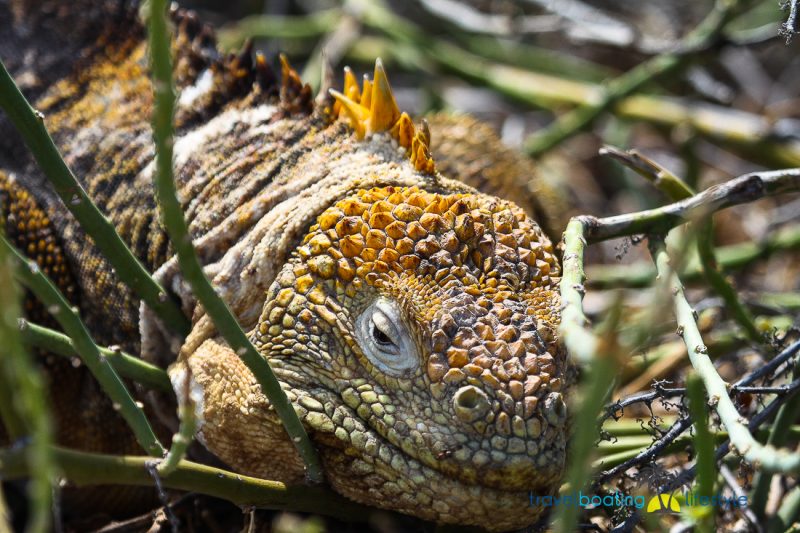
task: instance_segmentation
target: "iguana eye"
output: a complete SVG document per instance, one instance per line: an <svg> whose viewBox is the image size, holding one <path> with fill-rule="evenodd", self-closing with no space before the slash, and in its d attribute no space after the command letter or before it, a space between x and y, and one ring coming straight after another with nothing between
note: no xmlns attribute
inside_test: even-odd
<svg viewBox="0 0 800 533"><path fill-rule="evenodd" d="M371 335L374 341L383 349L387 351L398 351L397 343L393 339L394 329L385 314L378 309L376 309L371 318Z"/></svg>
<svg viewBox="0 0 800 533"><path fill-rule="evenodd" d="M356 335L363 352L373 365L383 372L394 376L398 376L417 366L419 360L415 346L402 319L400 310L396 303L390 300L381 298L364 310L357 320L356 327Z"/></svg>

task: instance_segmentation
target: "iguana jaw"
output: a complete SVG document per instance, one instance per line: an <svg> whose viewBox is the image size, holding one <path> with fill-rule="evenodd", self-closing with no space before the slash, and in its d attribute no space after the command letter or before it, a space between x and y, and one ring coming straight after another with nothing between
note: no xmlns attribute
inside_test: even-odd
<svg viewBox="0 0 800 533"><path fill-rule="evenodd" d="M475 484L469 484L448 476L413 459L387 443L373 438L374 434L366 429L365 445L377 450L377 455L384 455L385 459L351 448L321 448L323 462L329 482L336 491L358 502L404 513L435 522L477 526L494 531L514 530L528 526L536 522L545 512L545 508L530 506L530 493L543 496L552 494L553 486L533 487L528 490L506 491ZM330 436L316 441L327 444ZM342 442L337 439L330 444L335 447Z"/></svg>

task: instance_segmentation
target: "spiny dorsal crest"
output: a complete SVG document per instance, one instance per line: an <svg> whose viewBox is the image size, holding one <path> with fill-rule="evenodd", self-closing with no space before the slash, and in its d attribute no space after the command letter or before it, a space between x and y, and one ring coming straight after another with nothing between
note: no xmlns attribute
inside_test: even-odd
<svg viewBox="0 0 800 533"><path fill-rule="evenodd" d="M330 94L336 99L333 110L335 116L348 120L350 125L359 139L363 139L375 133L388 132L405 151L416 170L432 174L436 171L430 152L430 134L427 124L424 119L420 128L415 127L408 114L399 110L381 61L377 58L372 81L365 74L362 88L360 87L352 71L346 66L345 71L343 92L330 89Z"/></svg>

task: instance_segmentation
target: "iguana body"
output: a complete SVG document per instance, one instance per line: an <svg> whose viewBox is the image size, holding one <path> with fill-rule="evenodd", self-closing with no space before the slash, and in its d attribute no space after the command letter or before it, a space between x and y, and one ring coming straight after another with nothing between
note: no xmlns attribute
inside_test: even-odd
<svg viewBox="0 0 800 533"><path fill-rule="evenodd" d="M175 171L185 215L206 271L259 350L269 360L321 454L327 482L351 499L437 521L506 529L533 524L543 509L529 506L529 491L545 495L555 490L564 467L566 440L565 394L574 374L556 337L560 306L557 288L559 265L549 240L519 206L497 197L482 194L463 182L488 185L491 193L506 193L489 171L498 167L476 158L471 170L458 165L469 157L458 150L470 144L452 141L455 160L436 156L461 182L437 172L429 152L429 134L397 111L382 70L376 67L374 89L363 90L349 78L337 101L324 93L316 99L285 63L279 82L261 57L218 57L210 32L188 14L177 14L176 80L181 93L176 116ZM158 218L152 187L154 149L150 129L152 103L143 28L125 8L92 7L87 15L45 4L32 16L0 3L0 24L16 28L0 52L35 102L69 165L136 254L179 299L194 323L188 339L174 339L136 300L49 189L16 141L0 142L0 206L11 236L54 274L71 294L99 343L119 345L163 366L173 363L170 372L177 391L188 378L200 423L198 440L236 471L292 483L304 482L304 467L252 375L219 335L185 286ZM57 406L60 442L95 451L138 453L117 416L94 385L67 385L92 381L84 371L53 363L52 403ZM73 71L38 68L54 52L36 44L35 32L54 28L48 44L59 41L57 27L82 23L65 49L79 59ZM28 212L38 213L39 226L30 231ZM36 212L18 207L36 198Z"/></svg>

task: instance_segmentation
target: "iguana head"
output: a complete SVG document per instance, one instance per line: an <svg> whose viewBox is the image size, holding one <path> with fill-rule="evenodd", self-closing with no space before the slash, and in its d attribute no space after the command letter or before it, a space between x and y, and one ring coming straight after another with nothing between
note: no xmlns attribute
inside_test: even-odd
<svg viewBox="0 0 800 533"><path fill-rule="evenodd" d="M573 375L556 335L560 310L558 287L559 265L550 241L516 204L466 188L456 193L432 186L379 186L355 190L322 210L272 282L250 339L270 362L321 454L327 481L341 493L357 501L442 522L480 525L491 529L519 528L535 522L543 509L529 506L529 494L549 495L556 489L564 468L567 437L566 393ZM246 368L236 357L220 357L225 349L209 339L187 358L192 378L202 391L197 397L202 426L198 436L208 448L242 472L294 482L302 481L302 466L276 417ZM388 130L394 143L405 149L413 171L435 176L425 129L416 129L407 116L386 107L383 94L391 95L379 64L366 97L346 83L350 98L337 93L338 113L348 118L357 136Z"/></svg>

